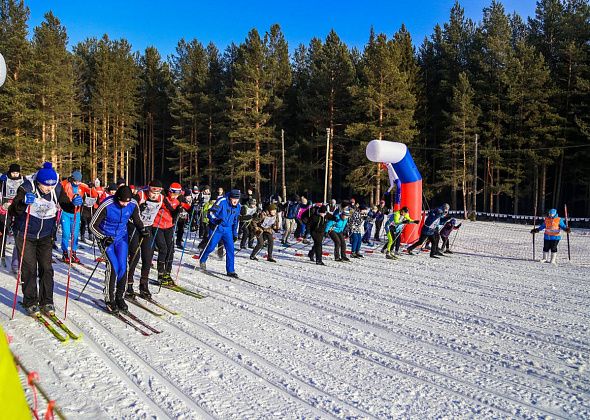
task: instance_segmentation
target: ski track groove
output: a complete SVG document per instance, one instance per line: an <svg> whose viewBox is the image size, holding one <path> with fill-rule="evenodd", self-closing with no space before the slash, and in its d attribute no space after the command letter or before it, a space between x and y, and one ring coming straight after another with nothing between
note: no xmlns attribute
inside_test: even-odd
<svg viewBox="0 0 590 420"><path fill-rule="evenodd" d="M142 358L139 354L120 339L99 321L92 317L87 310L83 308L76 300L71 301L77 306L78 310L84 313L87 318L92 320L94 325L103 331L104 335L110 336L111 340L117 343L119 348L134 360L137 364L141 366L164 384L166 388L174 394L178 400L182 401L185 405L203 418L209 419L213 419L214 417L193 401L192 397L188 395L163 374L146 362ZM123 375L127 378L122 378L132 385L134 389L138 390L149 399L155 403L161 413L164 414L159 404L155 401L136 384L124 373L120 373L124 370L119 367L105 351L104 352L92 337L93 347L108 358L112 364L112 367L116 367L119 371L119 376ZM77 321L72 321L82 332L84 330ZM87 338L91 335L86 331L85 337ZM166 413L163 418L169 417Z"/></svg>
<svg viewBox="0 0 590 420"><path fill-rule="evenodd" d="M212 335L216 336L218 340L229 346L234 350L238 349L241 353L246 354L253 360L257 361L258 363L266 365L269 370L273 370L277 376L287 376L287 380L290 378L309 391L322 394L328 400L334 400L353 412L362 413L358 418L364 418L362 415L373 417L373 415L349 404L305 382L267 360L253 351L246 348L240 344L221 334L211 327L195 319L193 316L185 314L184 317L185 320L191 319L190 323L207 332ZM287 396L294 401L299 401L310 408L316 415L320 416L324 414L334 417L334 413L323 408L319 408L291 392L286 389L272 380L253 370L245 364L240 363L223 351L197 337L192 333L175 324L182 321L179 320L172 321L165 319L163 320L177 330L199 342L211 350L219 354L236 366L246 371L257 378L265 381L271 386Z"/></svg>
<svg viewBox="0 0 590 420"><path fill-rule="evenodd" d="M242 300L233 296L228 296L221 292L208 289L209 292L216 293L225 297L225 302L242 309L244 304L256 307L263 312L268 312L279 318L284 318L292 322L296 322L304 325L307 329L319 331L321 333L305 333L283 321L278 321L271 317L265 316L249 309L244 309L254 314L272 321L276 323L284 325L304 336L310 337L347 353L351 351L341 344L324 339L323 335L332 337L338 339L335 341L349 342L352 346L361 348L368 352L376 354L381 357L425 371L435 375L440 376L450 381L454 381L491 395L497 398L510 401L518 406L524 406L534 411L539 411L560 418L565 418L563 414L556 413L543 408L533 406L523 401L515 399L512 397L502 395L494 390L482 389L481 385L473 384L462 379L458 379L451 376L420 365L414 362L404 360L400 357L395 357L373 349L368 347L364 344L354 343L347 339L289 316L279 313L271 309L261 307L244 300L241 307L232 302L233 299ZM447 384L443 385L429 381L417 376L408 373L381 361L377 357L373 356L363 355L361 351L356 354L363 359L381 367L410 378L418 380L426 385L434 387L444 391L453 393L461 398L470 400L478 404L482 404L487 405L492 408L509 416L515 415L514 413L505 408L494 404L490 404L483 396L481 399L460 392L453 389Z"/></svg>
<svg viewBox="0 0 590 420"><path fill-rule="evenodd" d="M409 299L387 294L373 289L360 289L350 285L350 282L357 281L352 278L343 279L343 281L349 280L349 283L335 283L323 280L321 284L338 292L346 292L352 294L356 297L363 296L374 301L377 297L383 299L388 303L396 301L401 305L414 307L425 311L429 311L441 316L455 320L459 317L463 321L467 323L469 316L480 324L493 325L501 325L505 328L502 332L518 335L526 338L533 337L548 344L561 347L570 351L577 351L585 354L585 358L590 356L590 348L585 347L585 343L581 346L577 343L554 342L545 338L537 338L541 336L552 336L539 331L529 332L520 332L520 327L473 314L467 315L463 314L460 308L440 308L436 307L430 303L426 304ZM390 289L394 286L385 284L375 284L365 277L362 285ZM351 272L343 267L338 267L344 270L349 277ZM413 289L406 292L410 294L415 294L417 290ZM253 268L247 261L243 266ZM282 270L281 266L277 265L277 270ZM294 280L303 281L305 280L298 278ZM311 282L320 285L316 280ZM288 277L290 273L282 273ZM404 288L396 283L396 287ZM553 335L559 335L559 333L554 332Z"/></svg>
<svg viewBox="0 0 590 420"><path fill-rule="evenodd" d="M412 343L412 341L419 340L430 347L440 350L440 344L445 345L446 343L435 344L422 338L413 336L407 337L408 333L404 333L402 328L401 330L395 330L389 327L370 322L363 318L362 314L356 317L352 316L343 309L332 303L323 301L322 306L306 300L300 296L296 301L299 303L319 309L330 314L336 314L341 317L348 318L352 323L361 324L375 330L382 330L388 333L404 337L406 342ZM583 383L573 378L563 378L551 372L546 373L553 378L552 383L563 385L567 382L573 383L581 388L588 387L590 383ZM513 363L516 361L501 359L496 355L482 350L475 350L471 349L475 352L483 355L483 357L491 358L495 362L504 363L502 362ZM480 362L488 362L491 360L485 360L479 359L468 353L462 352L453 347L445 349L450 353L458 353L475 361ZM502 366L498 367L513 374L527 377L531 372L524 373L520 371L509 369ZM280 297L285 300L293 300L294 292L290 289L288 298L285 294L287 291L281 291ZM362 333L362 329L340 322L339 325L343 325L348 328L353 328ZM540 375L535 372L535 375L541 379L545 379ZM277 288L274 288L275 295L279 295ZM526 364L526 361L518 361L518 363ZM427 334L427 331L423 330L422 333ZM532 366L528 366L529 371Z"/></svg>

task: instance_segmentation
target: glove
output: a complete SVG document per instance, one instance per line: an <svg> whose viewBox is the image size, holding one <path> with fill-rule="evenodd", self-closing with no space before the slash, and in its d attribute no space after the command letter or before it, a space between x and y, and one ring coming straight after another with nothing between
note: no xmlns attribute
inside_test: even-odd
<svg viewBox="0 0 590 420"><path fill-rule="evenodd" d="M83 200L81 196L77 195L75 196L74 196L72 200L72 204L77 207L77 206L81 206L83 204Z"/></svg>
<svg viewBox="0 0 590 420"><path fill-rule="evenodd" d="M238 236L233 236L233 242L236 242L238 240Z"/></svg>
<svg viewBox="0 0 590 420"><path fill-rule="evenodd" d="M571 232L571 228L569 226L567 227L566 227L565 231L566 233L570 233Z"/></svg>
<svg viewBox="0 0 590 420"><path fill-rule="evenodd" d="M401 223L403 224L407 224L411 222L405 219L404 220L403 219Z"/></svg>
<svg viewBox="0 0 590 420"><path fill-rule="evenodd" d="M111 245L114 241L114 240L112 237L108 236L101 240L101 245L102 243L103 248L106 248Z"/></svg>
<svg viewBox="0 0 590 420"><path fill-rule="evenodd" d="M539 232L539 229L535 228L533 228L530 232L533 234L535 234Z"/></svg>
<svg viewBox="0 0 590 420"><path fill-rule="evenodd" d="M418 224L421 222L419 220L415 220L411 223Z"/></svg>
<svg viewBox="0 0 590 420"><path fill-rule="evenodd" d="M25 195L25 201L24 201L26 205L30 205L34 203L36 197L35 194L28 192Z"/></svg>
<svg viewBox="0 0 590 420"><path fill-rule="evenodd" d="M140 235L142 238L146 238L150 236L150 231L148 227L144 227L144 228L140 230Z"/></svg>

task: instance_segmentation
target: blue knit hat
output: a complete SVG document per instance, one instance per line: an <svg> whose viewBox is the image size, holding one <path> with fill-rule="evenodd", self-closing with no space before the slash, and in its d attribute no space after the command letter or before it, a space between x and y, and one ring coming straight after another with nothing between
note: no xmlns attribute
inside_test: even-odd
<svg viewBox="0 0 590 420"><path fill-rule="evenodd" d="M58 180L58 176L56 172L53 168L51 162L45 162L40 170L36 173L36 180L41 184L48 186L55 186Z"/></svg>
<svg viewBox="0 0 590 420"><path fill-rule="evenodd" d="M71 177L74 181L78 182L82 181L82 175L80 171L77 170L72 173Z"/></svg>
<svg viewBox="0 0 590 420"><path fill-rule="evenodd" d="M237 189L232 189L230 192L229 197L232 198L241 198L241 191Z"/></svg>

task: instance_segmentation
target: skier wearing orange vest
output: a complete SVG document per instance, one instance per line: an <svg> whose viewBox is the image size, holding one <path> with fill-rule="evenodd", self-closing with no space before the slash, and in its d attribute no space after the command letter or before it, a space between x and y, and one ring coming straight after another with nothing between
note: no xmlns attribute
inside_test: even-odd
<svg viewBox="0 0 590 420"><path fill-rule="evenodd" d="M559 217L556 209L550 209L547 216L538 228L532 228L531 233L535 234L544 229L544 235L543 258L540 262L549 262L554 265L556 265L557 249L558 244L561 238L561 229L569 233L570 229L565 223L563 219ZM551 256L549 259L549 253L551 250Z"/></svg>

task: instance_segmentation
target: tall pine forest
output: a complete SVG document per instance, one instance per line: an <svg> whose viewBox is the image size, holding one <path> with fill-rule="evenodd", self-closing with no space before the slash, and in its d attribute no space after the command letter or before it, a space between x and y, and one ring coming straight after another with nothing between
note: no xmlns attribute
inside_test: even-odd
<svg viewBox="0 0 590 420"><path fill-rule="evenodd" d="M268 28L254 29L224 49L197 39L180 39L173 54L163 58L155 45L139 52L125 39L91 38L69 46L67 28L49 11L40 25L30 29L28 5L19 0L0 0L0 52L6 60L9 76L0 91L0 154L3 172L15 160L29 173L46 160L53 162L63 177L80 168L88 181L98 178L105 184L121 177L140 186L155 178L190 186L253 188L259 198L282 193L282 135L284 144L287 195L305 194L317 202L323 200L326 159L328 155L328 197L340 199L353 196L368 204L378 202L390 188L386 170L365 158L365 146L373 138L407 143L423 177L425 202L435 205L447 200L457 210L536 215L567 203L572 216L590 215L590 6L587 0L538 0L535 16L527 19L508 13L501 2L492 0L477 23L466 17L459 1L450 9L448 20L434 27L431 35L422 40L414 40L404 25L387 33L369 32L363 49L349 47L335 31L313 38L308 45L288 45L279 23Z"/></svg>

